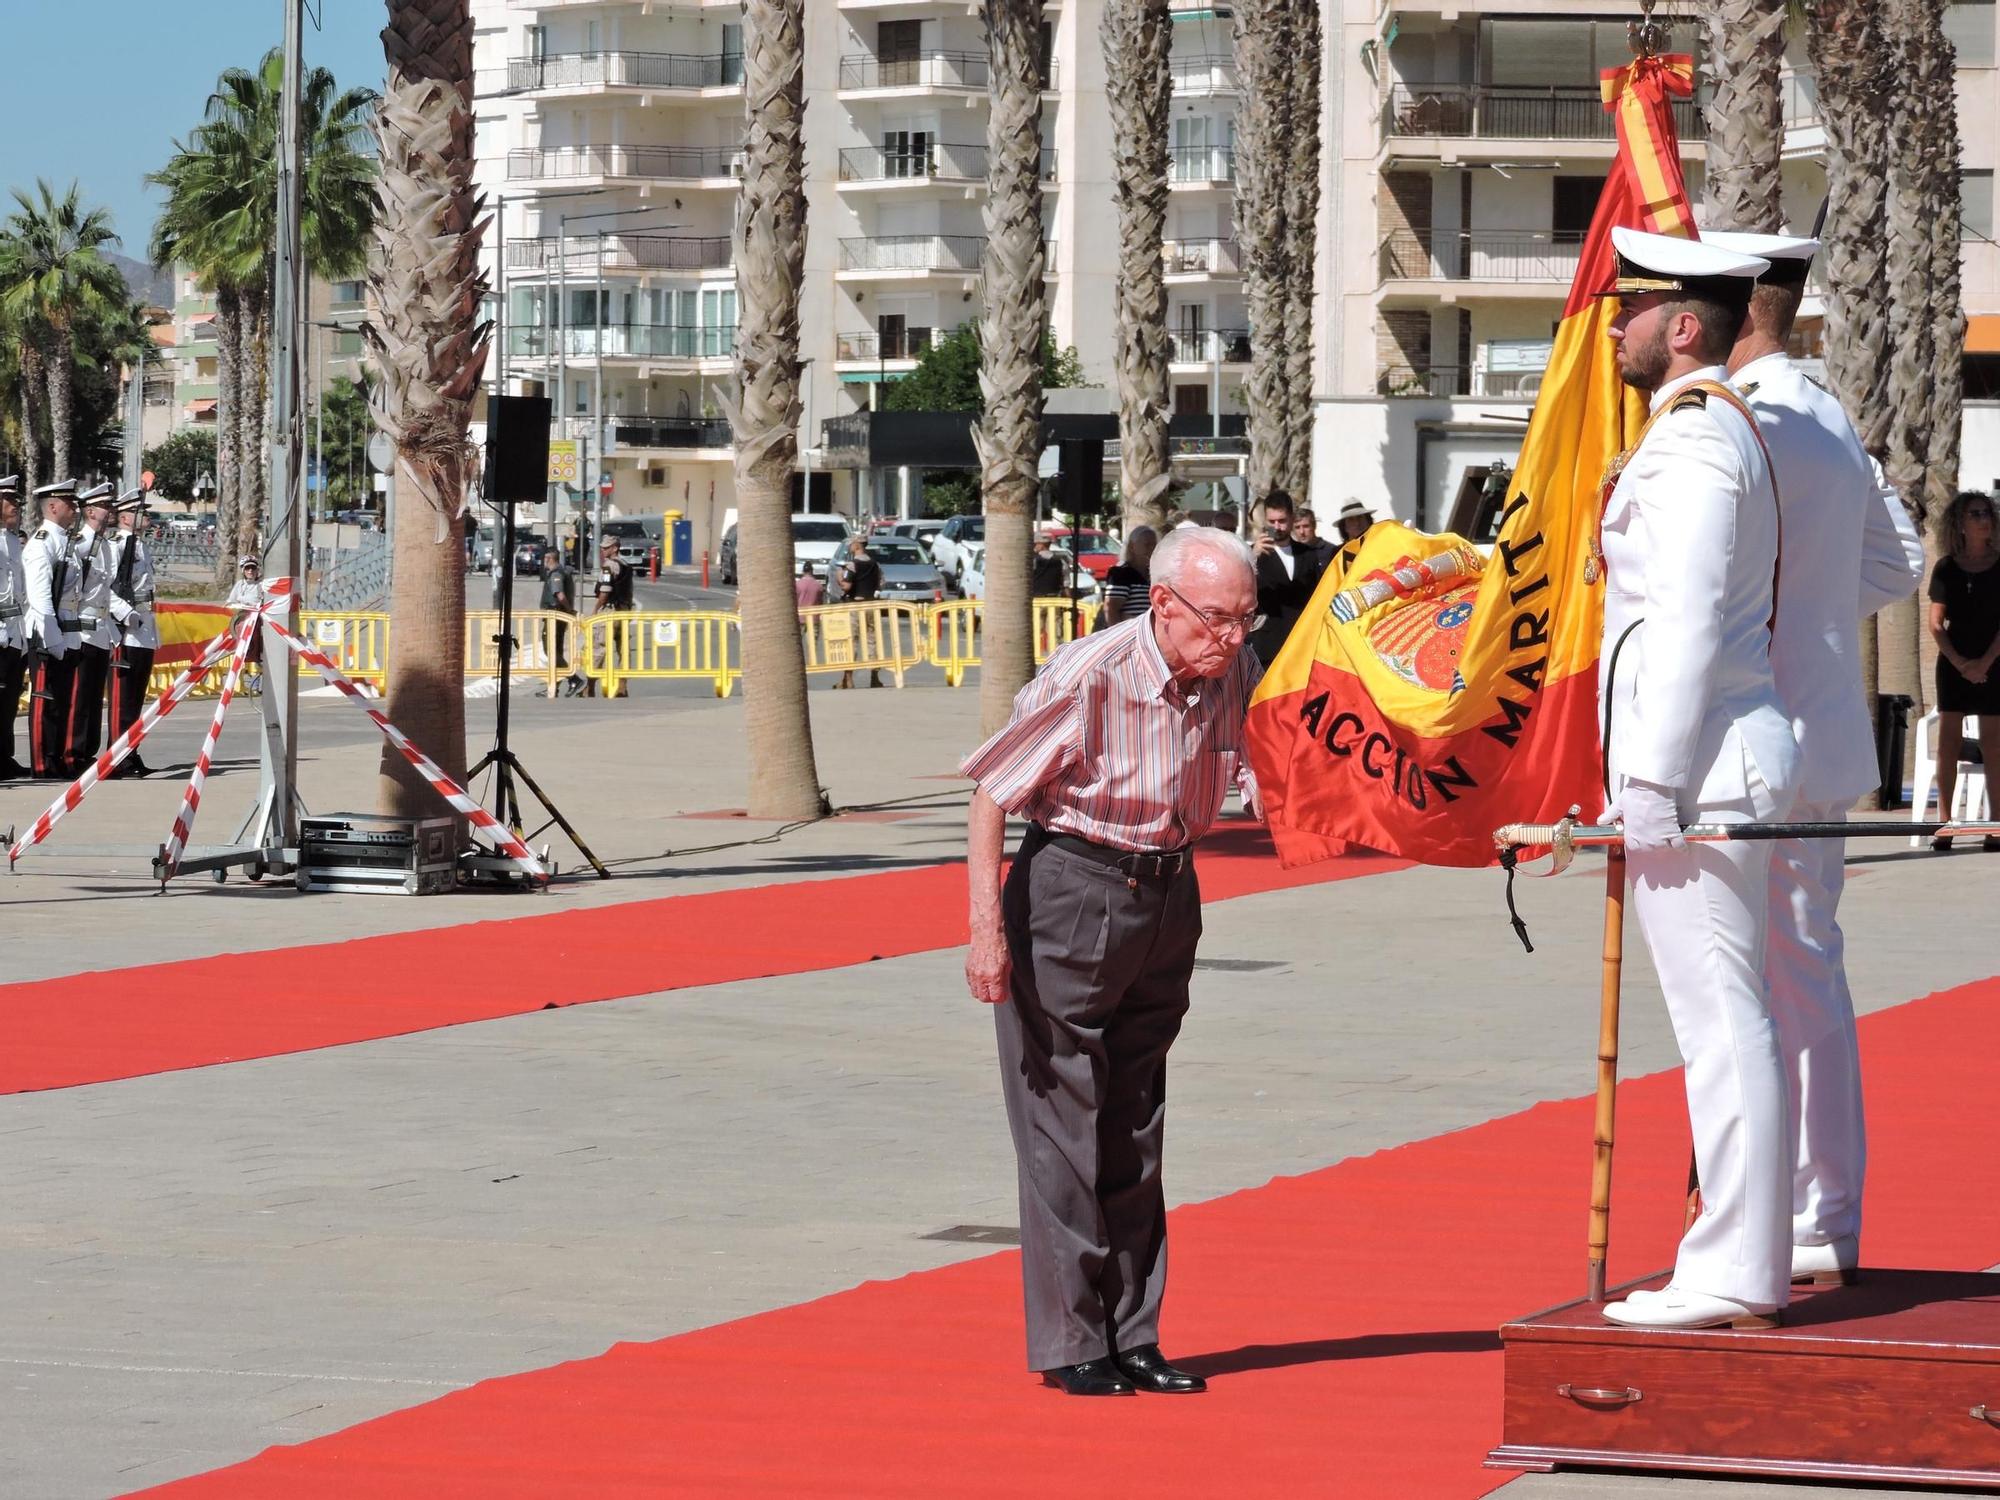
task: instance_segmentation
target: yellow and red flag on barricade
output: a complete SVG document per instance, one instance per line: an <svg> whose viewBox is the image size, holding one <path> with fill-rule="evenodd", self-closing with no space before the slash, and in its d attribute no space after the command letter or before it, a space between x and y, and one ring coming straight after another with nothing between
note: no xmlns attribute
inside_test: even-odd
<svg viewBox="0 0 2000 1500"><path fill-rule="evenodd" d="M1693 92L1691 58L1645 57L1601 75L1604 107L1615 116L1619 148L1585 243L1490 556L1461 538L1384 521L1341 551L1255 694L1246 731L1278 855L1288 865L1324 858L1353 843L1433 864L1475 866L1493 862L1492 829L1510 821L1552 821L1576 803L1592 814L1602 805L1596 665L1602 636L1602 568L1596 552L1605 471L1643 425L1646 403L1621 383L1606 330L1617 310L1611 231L1615 225L1690 236L1694 233L1670 103Z"/></svg>
<svg viewBox="0 0 2000 1500"><path fill-rule="evenodd" d="M226 630L236 611L224 604L176 601L161 604L154 614L161 642L153 660L156 667L182 667L196 659L202 647Z"/></svg>

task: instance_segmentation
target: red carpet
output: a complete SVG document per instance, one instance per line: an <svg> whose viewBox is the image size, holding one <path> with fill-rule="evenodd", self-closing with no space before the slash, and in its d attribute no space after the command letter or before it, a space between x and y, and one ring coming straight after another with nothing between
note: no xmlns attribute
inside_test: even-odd
<svg viewBox="0 0 2000 1500"><path fill-rule="evenodd" d="M1452 1500L1484 1494L1510 1477L1479 1466L1498 1434L1501 1367L1494 1330L1503 1319L1572 1298L1582 1291L1590 1126L1587 1102L1573 1099L1175 1212L1167 1349L1217 1379L1206 1397L1082 1403L1040 1389L1021 1370L1017 1259L1010 1254L867 1286L812 1303L480 1386L296 1447L274 1448L245 1463L153 1491L185 1497L923 1496L1337 1496L1361 1500ZM2000 1195L1966 1188L1985 1160L1964 1148L2000 1130L1990 1059L2000 1048L2000 982L1985 981L1864 1020L1871 1123L1870 1260L1900 1266L1965 1269L2000 1261ZM1612 1278L1647 1273L1671 1261L1688 1153L1678 1073L1640 1079L1622 1090ZM1587 1075L1589 1038L1579 1036L1578 1075Z"/></svg>
<svg viewBox="0 0 2000 1500"><path fill-rule="evenodd" d="M964 866L947 864L894 872L634 901L616 905L251 954L235 954L0 986L0 1094L63 1087L345 1044L558 1006L838 967L960 945L967 940ZM1205 840L1199 867L1205 897L1214 900L1404 868L1406 862L1365 854L1291 872L1279 868L1263 830L1237 823Z"/></svg>

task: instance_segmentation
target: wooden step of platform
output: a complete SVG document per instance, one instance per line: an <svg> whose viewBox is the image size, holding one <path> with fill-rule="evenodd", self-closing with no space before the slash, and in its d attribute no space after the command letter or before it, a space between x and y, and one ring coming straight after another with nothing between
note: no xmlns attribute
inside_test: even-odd
<svg viewBox="0 0 2000 1500"><path fill-rule="evenodd" d="M1487 1466L1544 1471L1566 1465L2000 1488L2000 1274L1866 1269L1854 1286L1796 1290L1781 1327L1766 1331L1646 1331L1611 1326L1590 1302L1572 1302L1503 1326L1505 1385L1503 1439ZM1613 1292L1666 1284L1665 1272Z"/></svg>

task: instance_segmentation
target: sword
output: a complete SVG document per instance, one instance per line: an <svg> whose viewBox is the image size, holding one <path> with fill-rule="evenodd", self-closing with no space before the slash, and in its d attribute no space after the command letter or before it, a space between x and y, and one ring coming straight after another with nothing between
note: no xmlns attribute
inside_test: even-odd
<svg viewBox="0 0 2000 1500"><path fill-rule="evenodd" d="M1885 821L1696 823L1682 826L1683 840L1691 843L1862 838L1871 837L2000 837L2000 820L1947 820L1909 823ZM1552 863L1546 874L1553 875L1568 867L1578 849L1623 845L1621 826L1579 824L1580 809L1572 808L1569 814L1552 824L1511 823L1494 831L1494 842L1509 869L1525 849L1546 847L1551 851Z"/></svg>

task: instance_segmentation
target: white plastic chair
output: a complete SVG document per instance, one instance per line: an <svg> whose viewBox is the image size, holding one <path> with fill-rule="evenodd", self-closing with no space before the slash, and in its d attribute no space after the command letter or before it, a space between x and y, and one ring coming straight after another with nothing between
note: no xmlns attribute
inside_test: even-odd
<svg viewBox="0 0 2000 1500"><path fill-rule="evenodd" d="M1938 789L1936 739L1939 714L1933 709L1920 723L1916 739L1911 822L1926 822L1930 804ZM1985 766L1961 759L1959 763L1952 808L1938 810L1938 821L1972 820L1990 817ZM1962 744L1977 743L1978 716L1968 715L1964 721ZM1924 841L1921 837L1912 837L1912 847L1921 847Z"/></svg>

